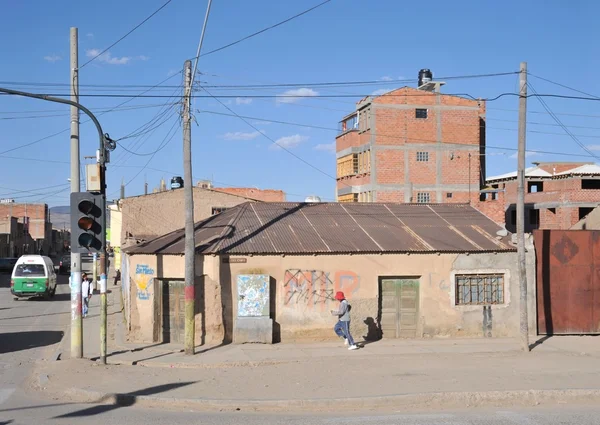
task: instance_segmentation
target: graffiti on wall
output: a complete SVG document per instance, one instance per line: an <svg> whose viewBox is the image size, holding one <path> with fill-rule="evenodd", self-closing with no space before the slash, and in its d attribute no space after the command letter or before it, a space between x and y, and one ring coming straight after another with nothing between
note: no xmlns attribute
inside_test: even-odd
<svg viewBox="0 0 600 425"><path fill-rule="evenodd" d="M247 275L238 275L237 280L238 304L238 317L258 317L270 315L269 290L270 275L259 275L249 274Z"/></svg>
<svg viewBox="0 0 600 425"><path fill-rule="evenodd" d="M138 299L143 300L148 300L150 297L150 291L153 287L154 275L154 270L147 265L141 264L137 264L135 272L135 277L134 281L137 287L137 295Z"/></svg>
<svg viewBox="0 0 600 425"><path fill-rule="evenodd" d="M351 271L344 270L336 271L332 273L323 271L311 270L290 269L285 271L283 289L284 305L302 305L313 308L320 308L325 311L328 302L335 301L335 293L338 291L343 291L347 299L351 299L359 288L360 284L360 276Z"/></svg>

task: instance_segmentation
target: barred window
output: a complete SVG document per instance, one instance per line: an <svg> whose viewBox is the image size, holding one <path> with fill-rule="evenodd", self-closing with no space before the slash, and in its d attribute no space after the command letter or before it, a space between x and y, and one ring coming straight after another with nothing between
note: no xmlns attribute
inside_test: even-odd
<svg viewBox="0 0 600 425"><path fill-rule="evenodd" d="M456 290L456 305L475 305L504 304L504 275L500 274L478 274L476 275L457 275L455 280Z"/></svg>
<svg viewBox="0 0 600 425"><path fill-rule="evenodd" d="M212 215L215 215L220 213L228 209L227 207L212 207Z"/></svg>
<svg viewBox="0 0 600 425"><path fill-rule="evenodd" d="M417 195L417 203L429 203L430 201L430 193L426 192L418 192Z"/></svg>
<svg viewBox="0 0 600 425"><path fill-rule="evenodd" d="M415 118L420 119L426 119L428 115L428 110L426 109L417 108L415 111Z"/></svg>
<svg viewBox="0 0 600 425"><path fill-rule="evenodd" d="M417 161L420 162L428 162L429 160L429 152L417 152Z"/></svg>

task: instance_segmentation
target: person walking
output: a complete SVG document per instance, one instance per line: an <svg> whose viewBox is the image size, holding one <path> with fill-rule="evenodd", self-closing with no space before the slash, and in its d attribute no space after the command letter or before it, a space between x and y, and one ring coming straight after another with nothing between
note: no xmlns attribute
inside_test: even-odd
<svg viewBox="0 0 600 425"><path fill-rule="evenodd" d="M93 287L85 272L82 275L82 313L84 318L87 317L89 306L89 302L92 296L93 292Z"/></svg>
<svg viewBox="0 0 600 425"><path fill-rule="evenodd" d="M348 350L356 350L360 347L356 345L350 332L350 321L351 323L350 314L351 306L345 298L344 292L338 291L334 298L340 302L338 310L331 310L332 315L338 317L338 321L334 328L335 333L345 341L345 345L349 346Z"/></svg>

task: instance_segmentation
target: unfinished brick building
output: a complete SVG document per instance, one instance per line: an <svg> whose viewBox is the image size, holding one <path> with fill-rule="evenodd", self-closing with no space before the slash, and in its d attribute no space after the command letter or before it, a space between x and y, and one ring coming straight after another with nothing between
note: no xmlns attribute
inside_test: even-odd
<svg viewBox="0 0 600 425"><path fill-rule="evenodd" d="M525 231L529 232L535 229L569 229L576 223L600 204L600 167L593 163L579 162L535 162L533 167L525 169ZM474 206L499 224L505 224L507 230L514 232L516 228L517 171L506 174L490 177L486 181L486 188L481 191L481 202Z"/></svg>
<svg viewBox="0 0 600 425"><path fill-rule="evenodd" d="M485 173L485 165L482 159L485 147L485 102L442 94L439 89L444 83L432 80L432 74L427 70L420 70L418 88L403 87L378 96L370 96L359 101L355 110L341 120L341 132L336 139L337 167L337 201L342 202L385 202L456 203L477 202Z"/></svg>

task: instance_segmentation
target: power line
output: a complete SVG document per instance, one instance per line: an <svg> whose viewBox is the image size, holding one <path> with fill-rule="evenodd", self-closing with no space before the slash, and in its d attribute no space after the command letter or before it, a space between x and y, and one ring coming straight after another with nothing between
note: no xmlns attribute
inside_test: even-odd
<svg viewBox="0 0 600 425"><path fill-rule="evenodd" d="M233 46L267 31L273 29L293 20L310 12L330 2L332 0L326 0L321 3L316 5L293 16L277 23L268 27L262 29L256 32L237 40L226 45L222 46L218 48L202 54L198 57L203 57L217 52ZM197 57L193 57L195 58L190 58L191 61L199 58Z"/></svg>
<svg viewBox="0 0 600 425"><path fill-rule="evenodd" d="M105 112L105 113L117 111L122 112L151 108L162 107L166 104L162 103L160 104L146 105L142 105L134 106L112 109L89 109L95 112ZM1 117L0 116L0 120L13 120L32 119L36 119L58 117L64 117L70 115L67 113L62 113L60 114L39 115L27 116ZM175 102L170 105L175 105L180 102ZM22 112L13 112L16 113L24 113Z"/></svg>
<svg viewBox="0 0 600 425"><path fill-rule="evenodd" d="M554 115L565 116L581 117L588 118L600 118L600 115L581 114L571 113L559 113L555 112ZM488 110L504 111L509 112L518 112L518 110L516 109L497 108L493 107L489 107ZM548 112L540 111L531 111L527 110L528 114L538 114L549 115L549 113Z"/></svg>
<svg viewBox="0 0 600 425"><path fill-rule="evenodd" d="M218 99L214 97L205 89L203 90L212 97L224 107L241 120L243 121L249 126L276 145L287 152L294 157L320 173L336 181L336 177L333 176L310 163L294 153L292 151L281 145L276 141L257 128L247 120L239 115L225 104Z"/></svg>
<svg viewBox="0 0 600 425"><path fill-rule="evenodd" d="M10 196L16 193L33 193L34 195L35 196L40 195L38 191L60 187L62 188L71 184L69 183L64 183L62 184L49 186L38 188L37 188L30 190L24 190L2 187L0 187L0 189L5 190L9 190L12 192L1 194L0 195L0 196L4 197L5 196Z"/></svg>
<svg viewBox="0 0 600 425"><path fill-rule="evenodd" d="M433 95L429 92L421 94L386 94L379 96L375 96L371 94L348 94L326 95L258 95L237 94L233 95L191 95L190 98L211 98L215 99L222 98L236 98L240 97L249 98L279 98L283 99L290 98L294 99L303 98L349 98L358 97L362 98L371 97L424 97ZM505 92L494 97L486 98L478 98L466 93L444 93L444 96L448 96L468 98L475 101L493 102L506 97L519 97L519 93ZM79 97L116 98L169 98L172 96L166 95L134 95L114 93L110 94L80 94ZM579 96L572 96L556 94L533 94L525 96L528 98L556 98L589 101L600 101L600 98L594 98ZM37 95L59 97L66 97L71 95L64 93L36 93Z"/></svg>
<svg viewBox="0 0 600 425"><path fill-rule="evenodd" d="M167 0L160 8L155 11L123 36L115 42L101 52L83 64L83 65L78 68L81 69L91 62L93 61L108 51L131 34L145 23L164 8L173 1L171 0Z"/></svg>
<svg viewBox="0 0 600 425"><path fill-rule="evenodd" d="M331 127L318 126L300 123L286 121L276 120L240 115L234 113L230 114L207 110L199 110L196 112L203 113L240 118L257 121L263 121L278 124L296 126L329 131L338 132L339 134L339 129ZM411 137L404 138L398 136L381 133L372 133L373 136L377 137L390 138L396 140L406 140L417 141L428 143L437 143L437 140L413 138ZM570 153L549 151L533 150L528 149L527 151L536 153L545 154L565 156L590 157L596 157L593 155L583 155ZM508 148L490 145L486 145L484 148L513 151L517 151L517 148Z"/></svg>
<svg viewBox="0 0 600 425"><path fill-rule="evenodd" d="M542 97L538 97L539 102L541 103L543 107L551 116L555 120L557 124L561 126L567 135L569 135L573 141L592 156L597 159L600 159L599 157L598 157L578 139L576 135L572 134L568 128L563 124L557 116L553 114L550 108ZM527 83L533 92L536 93L535 88L530 84L532 83Z"/></svg>
<svg viewBox="0 0 600 425"><path fill-rule="evenodd" d="M589 96L600 99L600 97L596 96L596 95L585 92L565 85L539 76L533 74L529 72L528 71L528 75L530 75L534 77L547 82L567 89L575 92Z"/></svg>
<svg viewBox="0 0 600 425"><path fill-rule="evenodd" d="M0 155L30 146L32 145L67 132L70 131L70 127L66 129L48 136L42 138L10 149L2 152L0 152ZM145 90L140 93L140 95L135 96L125 101L106 111L99 114L99 116L112 112L117 109L139 97L141 95L148 92L150 90ZM169 80L182 72L177 73L172 75L161 81L157 86ZM86 123L92 120L88 119L82 123Z"/></svg>
<svg viewBox="0 0 600 425"><path fill-rule="evenodd" d="M399 83L416 83L418 79L412 78L406 79L343 81L317 82L270 83L254 84L224 85L215 85L205 84L203 87L211 89L246 89L302 87L324 87L380 85L387 85ZM101 88L124 88L131 89L148 88L165 90L179 87L174 85L156 85L118 84L80 84L80 87ZM56 87L69 87L69 83L41 82L28 82L0 81L0 86L9 86ZM514 75L520 72L509 72L482 74L461 75L453 76L438 77L437 80L470 79ZM222 77L222 75L211 74L211 76ZM208 75L200 72L199 75Z"/></svg>

